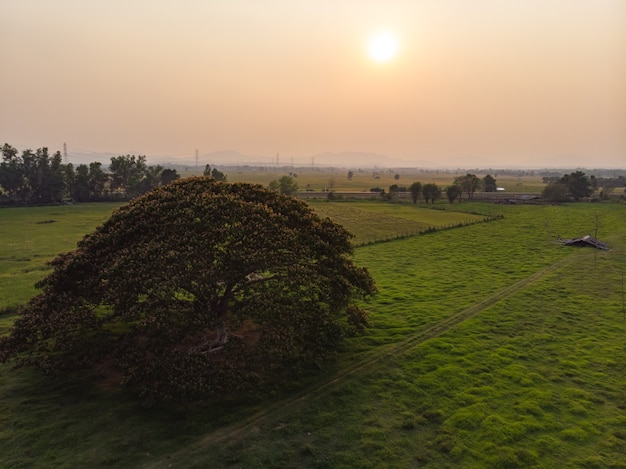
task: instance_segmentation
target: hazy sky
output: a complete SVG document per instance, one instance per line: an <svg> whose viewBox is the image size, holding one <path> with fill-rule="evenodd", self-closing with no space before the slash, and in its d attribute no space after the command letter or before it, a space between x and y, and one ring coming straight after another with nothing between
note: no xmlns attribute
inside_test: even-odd
<svg viewBox="0 0 626 469"><path fill-rule="evenodd" d="M626 0L125 0L0 0L0 139L20 149L45 146L58 151L66 141L69 151L128 153L193 159L194 152L225 150L304 161L317 152L371 151L409 162L425 160L461 167L517 165L607 167L626 168ZM386 62L376 62L367 51L370 38L383 30L396 42L397 53Z"/></svg>

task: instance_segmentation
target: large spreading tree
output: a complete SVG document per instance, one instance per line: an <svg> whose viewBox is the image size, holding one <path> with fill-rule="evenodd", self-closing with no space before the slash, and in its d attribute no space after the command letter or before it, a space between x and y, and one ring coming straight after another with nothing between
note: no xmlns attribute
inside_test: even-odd
<svg viewBox="0 0 626 469"><path fill-rule="evenodd" d="M257 388L324 360L337 350L343 336L367 326L366 313L353 303L376 292L374 283L366 269L353 265L349 232L328 219L320 219L305 203L253 184L219 182L205 176L176 181L137 198L115 212L108 221L83 239L76 250L59 256L52 262L53 272L36 285L42 291L23 308L9 335L0 340L0 361L33 366L52 372L81 368L120 374L123 381L146 395L160 399L201 397L219 399Z"/></svg>

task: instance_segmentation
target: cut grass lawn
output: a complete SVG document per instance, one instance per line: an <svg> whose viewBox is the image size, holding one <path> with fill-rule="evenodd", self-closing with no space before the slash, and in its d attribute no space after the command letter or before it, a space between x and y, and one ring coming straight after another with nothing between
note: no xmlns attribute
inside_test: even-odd
<svg viewBox="0 0 626 469"><path fill-rule="evenodd" d="M29 467L379 467L626 467L626 391L626 322L622 313L621 277L626 261L626 220L624 206L581 204L551 207L497 207L504 219L356 249L356 261L370 269L381 293L369 305L372 328L366 335L349 340L337 361L295 386L261 402L221 409L204 406L145 409L115 387L95 385L79 380L51 380L29 370L10 371L8 366L0 366L0 466ZM612 245L609 252L564 247L553 242L556 236L594 235L597 227L598 237ZM468 204L463 207L482 213L494 207Z"/></svg>

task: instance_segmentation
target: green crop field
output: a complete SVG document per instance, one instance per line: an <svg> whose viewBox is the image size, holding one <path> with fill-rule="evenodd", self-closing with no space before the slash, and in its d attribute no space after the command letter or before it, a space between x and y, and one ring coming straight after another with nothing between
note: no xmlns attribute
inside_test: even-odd
<svg viewBox="0 0 626 469"><path fill-rule="evenodd" d="M380 218L380 239L403 238L356 248L356 262L369 268L381 292L367 304L372 327L365 335L349 339L338 358L313 375L264 400L230 408L197 405L146 409L112 383L48 378L30 370L11 371L7 365L0 366L0 467L246 467L376 468L383 467L546 467L626 467L626 318L624 313L623 278L626 267L626 207L622 204L576 204L557 206L501 206L472 203L435 205L445 211L403 204L317 201L312 205L322 214L345 223L365 245L364 232ZM13 247L2 252L0 268L3 301L8 270L28 284L38 277L9 257L40 259L70 248L81 238L80 227L66 228L66 243L28 250L19 243L20 236L40 242L35 230L62 226L58 207L34 215L27 209L12 218L0 211L2 239L10 239ZM565 247L554 240L590 234L610 244L610 251ZM420 223L441 228L454 224L462 227L402 238ZM86 223L84 232L92 229L109 215L112 205ZM487 223L467 223L485 219L474 213L504 217ZM12 316L0 317L0 327L8 328ZM35 223L56 218L56 223Z"/></svg>

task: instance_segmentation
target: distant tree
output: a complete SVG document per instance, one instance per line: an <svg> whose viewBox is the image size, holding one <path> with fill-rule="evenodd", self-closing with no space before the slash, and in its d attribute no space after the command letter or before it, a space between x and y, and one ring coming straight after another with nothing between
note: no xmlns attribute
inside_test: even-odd
<svg viewBox="0 0 626 469"><path fill-rule="evenodd" d="M147 166L146 161L146 157L142 155L138 156L132 155L123 155L111 158L111 162L109 166L109 170L111 174L111 186L112 190L120 192L129 198L135 197L145 191L146 185L141 182L146 176Z"/></svg>
<svg viewBox="0 0 626 469"><path fill-rule="evenodd" d="M483 187L484 191L489 192L494 192L497 190L497 186L496 179L489 174L483 178Z"/></svg>
<svg viewBox="0 0 626 469"><path fill-rule="evenodd" d="M147 166L145 169L144 175L139 184L137 190L138 194L143 194L161 185L162 178L161 174L164 168L160 165L156 165L154 166Z"/></svg>
<svg viewBox="0 0 626 469"><path fill-rule="evenodd" d="M480 186L481 181L476 175L468 173L467 175L457 177L454 181L454 185L456 185L461 189L461 193L465 191L468 195L468 198L471 199L474 193Z"/></svg>
<svg viewBox="0 0 626 469"><path fill-rule="evenodd" d="M72 191L75 183L75 179L76 175L73 164L69 163L64 166L64 171L65 193L65 197L72 199Z"/></svg>
<svg viewBox="0 0 626 469"><path fill-rule="evenodd" d="M399 195L400 187L396 184L390 185L387 192L382 191L381 196L386 200L394 200L398 198L398 193Z"/></svg>
<svg viewBox="0 0 626 469"><path fill-rule="evenodd" d="M321 219L303 202L247 183L229 184L201 176L173 182L138 198L116 211L108 221L83 239L76 250L59 256L52 263L53 271L36 286L41 290L21 311L9 334L0 338L0 361L33 366L51 373L80 369L111 370L144 396L159 399L205 398L227 400L276 380L304 372L336 352L344 336L367 327L366 313L354 303L374 293L376 288L367 270L353 264L351 257L350 233L329 219Z"/></svg>
<svg viewBox="0 0 626 469"><path fill-rule="evenodd" d="M279 180L275 180L270 182L269 187L272 190L280 193L286 195L291 195L295 194L298 190L298 184L294 181L292 177L288 176L282 176Z"/></svg>
<svg viewBox="0 0 626 469"><path fill-rule="evenodd" d="M569 199L568 191L569 193L568 187L564 184L560 182L553 182L545 186L542 192L542 198L548 201L557 202L563 202Z"/></svg>
<svg viewBox="0 0 626 469"><path fill-rule="evenodd" d="M415 204L420 196L422 191L422 184L419 182L413 182L409 187L409 189L413 203Z"/></svg>
<svg viewBox="0 0 626 469"><path fill-rule="evenodd" d="M437 185L433 183L425 183L422 188L422 193L424 200L428 203L429 199L432 203L441 197L441 191Z"/></svg>
<svg viewBox="0 0 626 469"><path fill-rule="evenodd" d="M400 174L395 174L394 177L395 180L399 180L400 176Z"/></svg>
<svg viewBox="0 0 626 469"><path fill-rule="evenodd" d="M91 162L89 165L89 174L88 178L89 194L90 200L95 201L104 200L106 188L109 181L109 176L102 168L102 162Z"/></svg>
<svg viewBox="0 0 626 469"><path fill-rule="evenodd" d="M57 152L50 157L47 147L39 148L34 152L30 149L24 150L20 156L15 148L5 143L2 149L3 160L0 164L0 185L2 189L4 198L12 203L20 205L39 204L53 204L61 202L66 192L65 174L66 169L62 162L61 153Z"/></svg>
<svg viewBox="0 0 626 469"><path fill-rule="evenodd" d="M575 200L579 200L582 198L589 197L593 192L593 185L589 178L581 171L577 171L570 174L565 175L561 178L560 182L566 186L570 194Z"/></svg>
<svg viewBox="0 0 626 469"><path fill-rule="evenodd" d="M455 184L448 186L446 189L446 195L448 199L451 204L459 197L461 193L461 189L456 185Z"/></svg>
<svg viewBox="0 0 626 469"><path fill-rule="evenodd" d="M66 192L65 175L65 168L62 161L62 154L58 151L51 156L48 155L48 149L45 147L36 151L38 161L37 178L37 183L38 189L36 193L37 200L34 203L57 204L62 202Z"/></svg>
<svg viewBox="0 0 626 469"><path fill-rule="evenodd" d="M210 177L217 181L226 181L227 179L226 175L221 171L216 168L211 168L212 167L208 164L207 164L202 175Z"/></svg>
<svg viewBox="0 0 626 469"><path fill-rule="evenodd" d="M180 177L176 169L172 169L166 168L161 173L161 178L160 185L166 185L174 181L179 179Z"/></svg>
<svg viewBox="0 0 626 469"><path fill-rule="evenodd" d="M349 170L347 174L347 178L350 180L352 180L354 174L353 171Z"/></svg>
<svg viewBox="0 0 626 469"><path fill-rule="evenodd" d="M76 168L73 184L70 191L70 196L73 201L78 202L84 202L92 200L91 199L89 173L89 167L85 164L79 164Z"/></svg>
<svg viewBox="0 0 626 469"><path fill-rule="evenodd" d="M2 189L4 199L16 204L27 203L28 197L28 188L26 184L26 179L23 160L18 154L18 150L7 143L2 146L2 163L0 163L0 186Z"/></svg>

